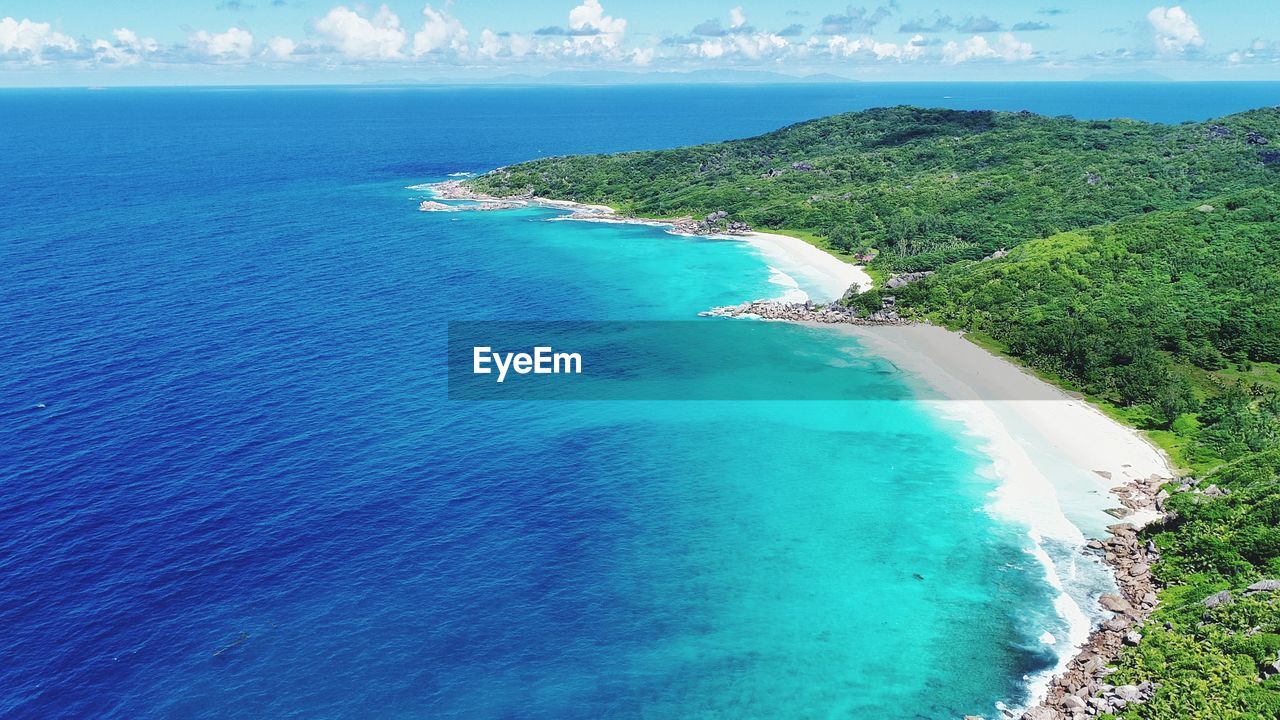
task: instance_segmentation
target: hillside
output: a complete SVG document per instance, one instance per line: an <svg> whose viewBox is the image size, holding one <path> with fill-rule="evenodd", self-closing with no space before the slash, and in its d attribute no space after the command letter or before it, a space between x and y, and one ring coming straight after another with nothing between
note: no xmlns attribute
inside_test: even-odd
<svg viewBox="0 0 1280 720"><path fill-rule="evenodd" d="M880 250L882 263L898 270L934 269L950 261L978 258L1025 241L1280 181L1280 110L1256 110L1208 122L1165 125L1126 120L1087 121L1030 114L895 107L839 115L797 124L754 138L670 150L542 159L497 170L472 181L474 189L501 196L530 192L540 196L612 205L627 213L653 217L698 216L721 210L756 227L809 232L825 237L836 250L853 251Z"/></svg>
<svg viewBox="0 0 1280 720"><path fill-rule="evenodd" d="M848 296L842 301L870 314L893 294L898 313L967 331L970 339L1018 359L1047 379L1084 394L1116 418L1146 430L1188 474L1164 488L1167 519L1142 532L1160 555L1151 572L1163 583L1157 610L1119 660L1115 682L1154 683L1154 697L1122 711L1130 720L1262 720L1280 717L1280 469L1280 110L1256 110L1208 122L1169 126L1124 120L1089 122L1019 113L966 112L898 107L824 118L744 140L665 151L547 159L501 169L471 181L474 189L497 195L526 194L612 205L627 213L659 218L727 211L729 219L810 236L838 251L877 254L870 267L881 275L921 270L936 271L910 284Z"/></svg>

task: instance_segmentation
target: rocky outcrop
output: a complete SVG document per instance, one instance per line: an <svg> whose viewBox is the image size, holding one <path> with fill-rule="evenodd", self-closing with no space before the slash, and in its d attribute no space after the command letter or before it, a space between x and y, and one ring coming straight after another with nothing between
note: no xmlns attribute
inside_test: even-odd
<svg viewBox="0 0 1280 720"><path fill-rule="evenodd" d="M1267 150L1258 152L1258 159L1265 165L1271 165L1280 164L1280 151L1274 150Z"/></svg>
<svg viewBox="0 0 1280 720"><path fill-rule="evenodd" d="M1280 580L1270 579L1266 579L1247 586L1245 593L1247 595L1266 592L1273 592L1280 591Z"/></svg>
<svg viewBox="0 0 1280 720"><path fill-rule="evenodd" d="M1246 142L1251 145L1267 145L1269 140L1258 132L1249 132L1246 137Z"/></svg>
<svg viewBox="0 0 1280 720"><path fill-rule="evenodd" d="M890 289L896 289L920 280L934 273L931 271L922 271L920 272L911 272L899 274L892 277L885 283L885 288Z"/></svg>
<svg viewBox="0 0 1280 720"><path fill-rule="evenodd" d="M719 234L736 235L742 235L752 232L752 228L746 223L740 221L728 220L728 212L721 210L710 213L702 220L696 220L690 217L675 218L671 222L672 230L677 233L691 235L715 235Z"/></svg>
<svg viewBox="0 0 1280 720"><path fill-rule="evenodd" d="M811 302L793 303L769 300L758 300L731 306L717 307L699 314L703 316L732 317L757 317L762 319L795 322L810 322L830 324L875 325L899 325L910 323L900 317L890 304L873 313L862 315L855 309L838 304L818 305Z"/></svg>
<svg viewBox="0 0 1280 720"><path fill-rule="evenodd" d="M1207 132L1210 138L1224 138L1230 136L1231 130L1223 125L1210 125Z"/></svg>
<svg viewBox="0 0 1280 720"><path fill-rule="evenodd" d="M1103 594L1099 600L1100 605L1115 615L1092 632L1078 654L1069 663L1065 672L1052 680L1046 696L1039 706L1031 708L1022 716L1024 720L1055 718L1062 720L1081 720L1119 711L1130 705L1148 700L1159 686L1153 682L1116 686L1106 682L1110 668L1124 647L1135 645L1142 640L1137 628L1149 615L1157 603L1156 585L1151 573L1151 565L1160 558L1154 544L1139 540L1137 528L1128 522L1109 526L1110 538L1089 540L1084 551L1097 556L1114 571L1119 594ZM1163 509L1164 498L1168 496L1160 487L1171 480L1154 475L1113 489L1126 509L1135 512Z"/></svg>

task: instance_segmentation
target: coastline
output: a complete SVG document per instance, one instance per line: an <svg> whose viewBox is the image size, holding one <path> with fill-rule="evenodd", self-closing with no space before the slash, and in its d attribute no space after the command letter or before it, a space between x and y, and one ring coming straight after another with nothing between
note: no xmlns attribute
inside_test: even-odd
<svg viewBox="0 0 1280 720"><path fill-rule="evenodd" d="M689 218L653 219L626 217L610 206L528 196L501 198L478 193L465 186L461 181L453 180L413 187L427 189L438 199L478 203L477 210L500 210L534 206L564 210L570 213L554 220L568 221L634 224L661 228L672 234L686 236L696 235L716 239L736 240L749 244L768 261L797 271L824 296L812 299L822 302L828 302L839 298L851 287L855 285L862 291L872 288L873 282L862 266L849 263L801 239L785 235L751 230L723 232L692 232L694 222ZM422 211L451 212L465 209L425 200L420 206Z"/></svg>
<svg viewBox="0 0 1280 720"><path fill-rule="evenodd" d="M1045 568L1047 581L1061 593L1054 606L1071 628L1070 638L1056 638L1060 661L1053 669L1027 679L1031 696L1027 705L1016 713L1002 708L1003 716L1043 720L1071 718L1076 714L1105 712L1148 697L1153 688L1132 686L1113 687L1105 683L1106 670L1124 645L1137 642L1133 627L1142 623L1156 604L1155 587L1148 570L1156 553L1136 540L1137 528L1160 517L1160 486L1176 476L1163 453L1135 430L1118 423L1086 403L1037 378L1010 361L969 342L963 335L934 325L836 325L927 386L935 394L923 402L934 405L942 416L962 422L991 460L990 472L1002 483L992 496L991 511L1009 520L1027 525L1033 553ZM1109 618L1098 622L1062 589L1062 573L1043 548L1047 540L1072 546L1081 560L1090 555L1109 568L1119 593L1103 593L1096 601ZM1125 522L1108 517L1104 533L1087 533L1065 516L1060 504L1061 483L1055 484L1036 466L1037 447L1074 467L1073 482L1092 485L1084 490L1117 507L1109 510Z"/></svg>
<svg viewBox="0 0 1280 720"><path fill-rule="evenodd" d="M1176 475L1163 453L1135 430L1112 419L1085 402L1036 377L1009 360L991 353L957 333L937 326L874 318L864 324L842 317L816 322L807 319L816 311L812 304L787 305L788 299L759 301L772 308L805 307L804 312L770 319L827 327L856 336L864 345L926 386L933 393L921 402L935 406L938 415L962 423L990 464L986 470L999 483L988 509L1009 522L1028 526L1029 551L1045 569L1045 581L1059 593L1053 608L1070 629L1066 638L1045 633L1059 658L1054 668L1025 678L1030 698L1019 708L998 707L995 717L1058 720L1108 712L1149 697L1152 688L1105 684L1106 670L1125 644L1133 644L1134 627L1144 621L1155 605L1155 588L1148 570L1156 554L1136 541L1137 528L1162 516L1160 487ZM425 201L424 211L497 210L536 206L568 211L554 220L648 225L678 234L746 241L767 260L804 268L805 279L816 280L827 300L839 299L849 287L867 290L873 283L861 266L852 265L798 238L754 231L704 232L690 218L650 219L625 217L611 207L529 196L498 198L473 192L457 180L423 186L440 199L470 201L478 206L463 208ZM1096 522L1082 523L1063 512L1063 478L1049 478L1042 469L1046 454L1070 468L1072 491L1095 503ZM1117 592L1094 593L1087 599L1069 596L1062 579L1078 570L1077 561L1103 565ZM1051 557L1045 546L1071 549L1072 558Z"/></svg>

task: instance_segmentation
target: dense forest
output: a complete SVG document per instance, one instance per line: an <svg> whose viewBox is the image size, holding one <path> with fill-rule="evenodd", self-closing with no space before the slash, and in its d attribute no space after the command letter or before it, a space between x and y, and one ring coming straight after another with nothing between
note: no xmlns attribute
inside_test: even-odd
<svg viewBox="0 0 1280 720"><path fill-rule="evenodd" d="M1158 609L1142 629L1142 641L1121 656L1116 678L1160 683L1153 699L1123 711L1130 720L1273 720L1280 717L1280 582L1258 591L1280 577L1280 110L1265 108L1199 124L1163 125L1124 120L1082 121L1020 113L970 112L899 107L847 114L801 123L760 137L675 150L545 159L504 168L470 181L475 189L498 195L524 194L609 204L626 213L650 217L700 216L724 210L727 219L801 235L835 252L872 258L868 266L878 280L907 272L932 271L911 283L847 296L842 302L873 312L892 294L899 314L965 331L972 340L1024 362L1047 379L1081 393L1117 418L1148 431L1186 475L1168 486L1168 519L1143 531L1162 554L1153 571L1163 584Z"/></svg>
<svg viewBox="0 0 1280 720"><path fill-rule="evenodd" d="M807 231L827 237L836 249L861 253L875 248L898 270L930 270L952 261L978 258L1019 243L1275 181L1280 175L1280 110L1258 110L1204 123L1161 125L1128 120L1086 121L1030 114L898 107L839 115L794 125L759 137L672 150L543 159L493 171L473 181L475 189L497 195L523 194L610 204L624 212L647 217L701 216L718 210L755 227Z"/></svg>

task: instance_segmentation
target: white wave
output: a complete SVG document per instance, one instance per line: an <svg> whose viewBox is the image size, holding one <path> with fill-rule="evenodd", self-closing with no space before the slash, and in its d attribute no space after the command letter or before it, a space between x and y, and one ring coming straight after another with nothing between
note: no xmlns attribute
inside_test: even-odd
<svg viewBox="0 0 1280 720"><path fill-rule="evenodd" d="M768 281L773 284L784 288L783 295L767 299L772 302L795 303L804 303L810 300L809 296L800 286L796 279L774 266L768 266L770 274Z"/></svg>
<svg viewBox="0 0 1280 720"><path fill-rule="evenodd" d="M1032 458L1032 450L1010 432L1011 422L998 401L981 400L975 390L928 357L887 341L884 335L856 333L870 343L874 349L950 400L921 400L935 415L959 422L965 434L974 439L977 452L986 461L977 471L995 483L985 510L1002 521L1026 528L1026 550L1042 568L1044 580L1054 592L1053 610L1065 627L1052 645L1057 661L1054 667L1024 678L1033 705L1043 697L1053 676L1064 671L1077 649L1086 642L1092 623L1078 600L1086 602L1094 588L1084 588L1076 581L1068 589L1063 578L1076 575L1076 557L1085 542L1084 534L1065 514L1055 485ZM1055 557L1051 556L1047 547L1053 548Z"/></svg>
<svg viewBox="0 0 1280 720"><path fill-rule="evenodd" d="M463 172L448 173L448 177L474 177L476 173L463 171Z"/></svg>
<svg viewBox="0 0 1280 720"><path fill-rule="evenodd" d="M419 184L407 186L403 189L418 191L431 191L433 183L422 183Z"/></svg>

